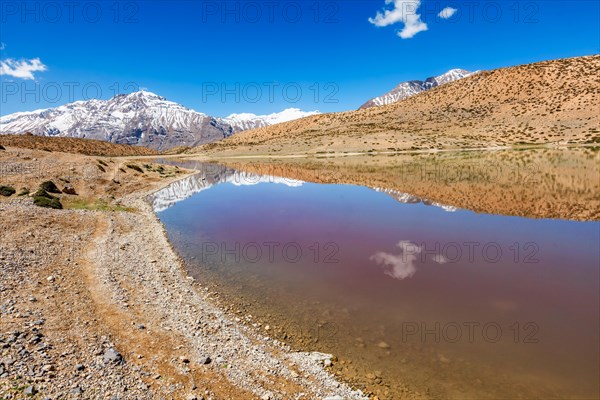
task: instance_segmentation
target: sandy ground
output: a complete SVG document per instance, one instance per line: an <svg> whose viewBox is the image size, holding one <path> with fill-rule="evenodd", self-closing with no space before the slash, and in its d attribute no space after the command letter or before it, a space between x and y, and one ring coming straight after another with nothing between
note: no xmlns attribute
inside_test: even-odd
<svg viewBox="0 0 600 400"><path fill-rule="evenodd" d="M2 169L0 184L33 190L44 180L51 179L61 188L65 185L73 186L78 195L60 195L65 210L44 209L34 206L29 196L0 198L0 222L4 228L0 247L0 399L28 398L31 393L35 398L180 399L281 399L318 398L349 399L365 397L336 379L324 364L336 359L330 355L295 352L251 326L252 317L216 307L218 293L186 276L183 266L168 242L162 226L144 199L151 192L186 175L185 171L165 166L163 170L146 160L136 163L143 173L127 167L133 162L125 158L104 158L7 147L0 155Z"/></svg>

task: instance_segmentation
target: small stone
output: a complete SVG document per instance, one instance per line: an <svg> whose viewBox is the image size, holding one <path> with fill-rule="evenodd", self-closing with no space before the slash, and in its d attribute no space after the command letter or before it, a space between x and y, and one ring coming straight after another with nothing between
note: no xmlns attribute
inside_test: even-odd
<svg viewBox="0 0 600 400"><path fill-rule="evenodd" d="M324 362L324 366L327 367L331 367L332 365L332 360L330 359L325 359Z"/></svg>
<svg viewBox="0 0 600 400"><path fill-rule="evenodd" d="M27 396L32 396L36 394L37 392L37 390L33 387L35 386L29 386L24 390L24 394Z"/></svg>
<svg viewBox="0 0 600 400"><path fill-rule="evenodd" d="M0 360L0 364L4 364L6 366L10 366L14 364L15 362L15 360L9 357L5 358Z"/></svg>
<svg viewBox="0 0 600 400"><path fill-rule="evenodd" d="M382 349L389 349L391 348L390 345L383 341L382 341L378 343L377 346Z"/></svg>
<svg viewBox="0 0 600 400"><path fill-rule="evenodd" d="M78 371L83 371L85 368L86 367L82 364L78 364L75 366L75 370Z"/></svg>
<svg viewBox="0 0 600 400"><path fill-rule="evenodd" d="M83 391L80 387L76 387L74 388L69 392L74 395L79 395L83 393Z"/></svg>
<svg viewBox="0 0 600 400"><path fill-rule="evenodd" d="M109 348L104 354L103 358L104 364L115 363L119 363L123 361L122 355L115 349L113 348Z"/></svg>
<svg viewBox="0 0 600 400"><path fill-rule="evenodd" d="M31 296L30 298L29 296L29 301L32 302L37 302L37 298L33 296Z"/></svg>
<svg viewBox="0 0 600 400"><path fill-rule="evenodd" d="M190 362L189 358L185 357L181 356L183 357L179 357L180 362L184 363L185 364L189 364Z"/></svg>
<svg viewBox="0 0 600 400"><path fill-rule="evenodd" d="M199 364L204 365L210 364L212 360L211 359L210 357L203 357L199 359Z"/></svg>
<svg viewBox="0 0 600 400"><path fill-rule="evenodd" d="M47 364L49 365L45 365L42 367L42 371L46 372L50 372L55 371L55 369L53 365Z"/></svg>
<svg viewBox="0 0 600 400"><path fill-rule="evenodd" d="M51 283L55 281L55 277L53 276L48 276L46 279L47 281Z"/></svg>
<svg viewBox="0 0 600 400"><path fill-rule="evenodd" d="M449 359L443 355L440 354L439 357L440 362L443 363L449 363L450 361L450 359Z"/></svg>
<svg viewBox="0 0 600 400"><path fill-rule="evenodd" d="M145 325L141 324L138 324L137 328L140 330L144 330L145 329Z"/></svg>

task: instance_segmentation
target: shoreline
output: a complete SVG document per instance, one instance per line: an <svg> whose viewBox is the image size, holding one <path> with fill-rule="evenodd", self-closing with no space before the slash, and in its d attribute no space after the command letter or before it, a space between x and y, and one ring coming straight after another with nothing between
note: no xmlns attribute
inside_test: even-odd
<svg viewBox="0 0 600 400"><path fill-rule="evenodd" d="M113 172L138 158L104 158L111 169L94 178L83 177L75 170L69 179L83 197L111 192L109 185L120 187L112 197L118 206L131 207L136 211L97 211L89 209L52 210L35 206L29 197L13 197L0 201L0 223L12 229L0 245L0 266L3 272L0 292L0 397L14 399L33 394L42 398L100 398L147 399L158 398L191 399L278 399L299 398L360 399L368 397L337 380L323 364L334 356L318 353L298 352L244 323L232 310L220 309L210 288L192 279L167 238L164 227L145 198L153 192L186 177L187 173L158 180L150 168L142 174L127 172L117 176ZM48 162L51 166L39 171L41 175L4 176L4 180L17 187L23 184L31 187L48 178L58 182L66 167L79 160L78 168L95 167L97 157L9 148L1 160L25 163ZM252 316L241 316L248 322Z"/></svg>
<svg viewBox="0 0 600 400"><path fill-rule="evenodd" d="M251 388L254 394L274 399L291 393L277 393L265 389L244 377L262 373L255 369L257 356L261 368L277 366L275 376L279 376L286 380L292 380L305 391L312 392L312 397L325 398L336 398L341 395L343 399L365 398L361 393L353 390L338 380L323 367L323 361L334 358L334 355L315 352L294 351L287 345L248 326L228 310L224 310L211 299L210 288L189 275L182 259L176 252L167 235L165 228L147 200L149 196L168 185L143 193L125 201L140 210L151 221L152 227L160 236L154 245L163 250L168 250L167 258L175 262L170 271L174 277L181 275L184 290L191 290L201 300L200 305L217 317L217 323L221 329L232 328L230 332L224 333L226 342L233 341L236 351L225 346L222 351L213 351L213 353L231 352L231 354L242 352L249 360L252 366L242 364L238 372L233 364L228 364L228 377L241 387ZM149 231L150 227L145 225L144 229ZM251 315L246 321L252 321ZM154 263L157 267L162 264ZM206 354L206 350L199 353Z"/></svg>

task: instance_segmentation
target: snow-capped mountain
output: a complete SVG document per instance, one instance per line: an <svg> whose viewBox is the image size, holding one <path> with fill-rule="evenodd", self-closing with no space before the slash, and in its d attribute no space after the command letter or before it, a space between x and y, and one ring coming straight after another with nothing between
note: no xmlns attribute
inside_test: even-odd
<svg viewBox="0 0 600 400"><path fill-rule="evenodd" d="M393 198L397 201L401 203L410 204L415 204L422 203L428 206L433 206L441 208L447 212L454 212L458 210L458 208L431 201L427 199L421 198L411 194L392 189L382 188L376 187L372 189L378 192L384 193L389 196Z"/></svg>
<svg viewBox="0 0 600 400"><path fill-rule="evenodd" d="M129 94L120 94L108 100L97 100L79 101L54 108L11 114L0 118L0 134L19 134L30 132L36 135L72 137L94 139L123 144L140 145L156 149L163 150L178 146L193 146L220 140L240 131L297 118L315 113L305 113L296 109L286 110L280 113L263 116L251 114L235 114L226 118L212 117L185 107L148 91L139 91Z"/></svg>
<svg viewBox="0 0 600 400"><path fill-rule="evenodd" d="M264 183L281 184L290 187L301 187L305 182L299 180L265 175L259 175L241 171L237 171L230 168L214 165L205 166L201 165L198 167L202 172L177 181L151 195L150 200L155 212L159 213L169 208L177 203L214 186L220 184L227 183L237 186L247 186L256 185Z"/></svg>
<svg viewBox="0 0 600 400"><path fill-rule="evenodd" d="M248 130L293 120L306 117L308 116L320 114L320 111L312 111L306 112L296 108L289 108L278 113L274 113L267 115L259 115L248 113L232 114L222 120L238 130Z"/></svg>
<svg viewBox="0 0 600 400"><path fill-rule="evenodd" d="M453 69L437 77L428 77L425 81L415 80L401 83L389 92L381 96L373 98L361 106L360 109L391 104L412 96L429 89L451 82L464 78L479 72L480 71L471 72L460 69Z"/></svg>

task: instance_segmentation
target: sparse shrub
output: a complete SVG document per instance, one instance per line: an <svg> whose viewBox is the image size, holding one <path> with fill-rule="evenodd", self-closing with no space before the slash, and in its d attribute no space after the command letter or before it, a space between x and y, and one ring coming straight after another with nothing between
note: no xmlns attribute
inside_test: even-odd
<svg viewBox="0 0 600 400"><path fill-rule="evenodd" d="M40 207L56 209L62 209L63 207L58 197L50 195L48 192L43 189L39 189L33 196L33 200L34 204Z"/></svg>
<svg viewBox="0 0 600 400"><path fill-rule="evenodd" d="M0 195L7 197L9 197L13 195L16 191L13 187L9 186L0 186Z"/></svg>
<svg viewBox="0 0 600 400"><path fill-rule="evenodd" d="M126 164L126 167L134 170L138 172L143 174L143 170L138 166L135 164Z"/></svg>
<svg viewBox="0 0 600 400"><path fill-rule="evenodd" d="M40 185L40 189L41 189L46 192L51 193L61 193L61 192L55 184L51 181L45 181Z"/></svg>

